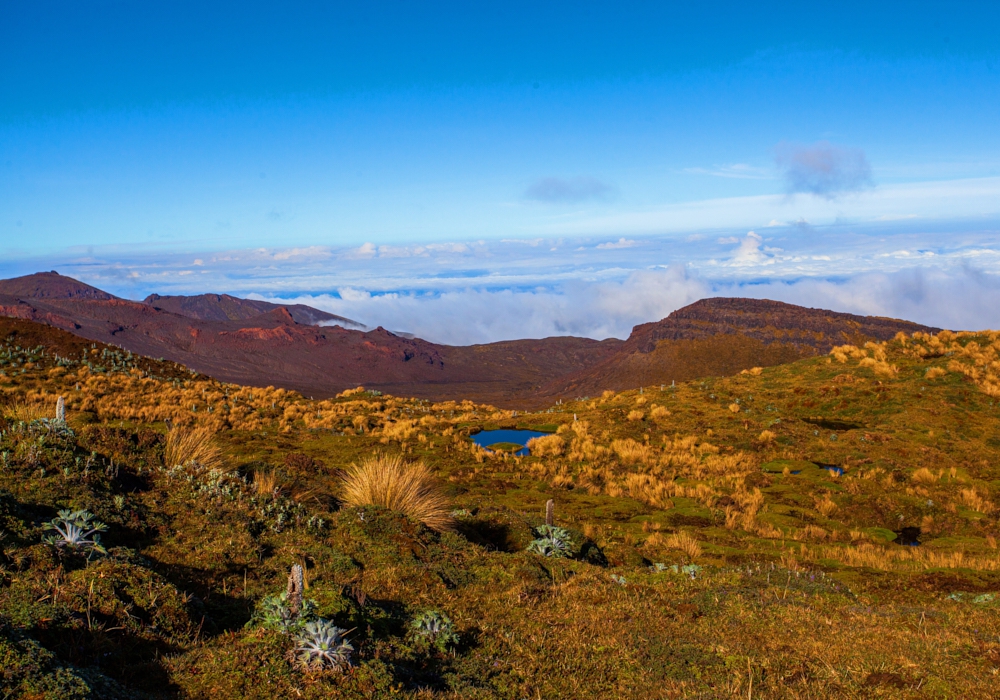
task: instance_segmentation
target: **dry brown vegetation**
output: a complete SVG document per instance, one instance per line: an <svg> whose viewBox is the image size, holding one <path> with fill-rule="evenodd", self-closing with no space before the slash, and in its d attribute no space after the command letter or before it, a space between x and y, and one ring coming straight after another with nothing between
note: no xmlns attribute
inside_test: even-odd
<svg viewBox="0 0 1000 700"><path fill-rule="evenodd" d="M433 530L442 531L453 529L453 522L448 503L425 464L418 462L411 463L404 461L400 455L377 454L364 460L350 469L344 477L341 488L341 497L344 503L352 507L379 506L401 513Z"/></svg>
<svg viewBox="0 0 1000 700"><path fill-rule="evenodd" d="M100 505L118 537L149 511L155 543L129 542L182 586L197 578L199 604L229 627L176 641L178 652L157 662L192 697L256 697L301 691L304 697L586 697L745 697L780 698L898 696L990 697L1000 662L998 537L1000 407L990 392L995 383L997 334L941 334L836 348L831 355L743 374L565 402L541 412L504 411L467 401L432 404L355 389L331 400L311 401L293 393L229 385L202 378L153 379L122 372L84 372L76 365L0 377L6 400L51 408L58 393L68 396L71 423L96 446L142 441L149 493L128 493L112 480L94 493L122 495L125 506ZM291 563L305 565L312 590L357 642L359 669L338 679L299 681L277 644L233 613L280 589ZM159 468L198 458L174 456L181 432L164 437L166 417L188 435L198 428L213 438L225 455L227 482L187 494L188 482ZM432 606L447 610L471 644L444 658L416 657L399 635L410 611ZM38 484L80 486L115 469L73 464L47 469L27 441L3 457L23 470L4 482L24 505ZM557 522L605 553L609 568L582 560L546 559L523 552L552 498ZM29 591L15 588L28 574L0 556L17 597L0 586L0 598L52 618L53 570L41 572ZM468 438L474 431L516 427L552 432L531 442L531 456L483 450ZM86 621L87 587L97 569L86 568L62 590L84 591L73 614ZM441 536L419 526L448 529L451 506L458 509L456 531ZM919 531L919 546L899 544L906 529Z"/></svg>
<svg viewBox="0 0 1000 700"><path fill-rule="evenodd" d="M215 443L213 430L208 427L187 428L183 427L175 427L167 432L164 457L166 464L184 466L195 463L206 469L216 469L222 467L223 461L221 450Z"/></svg>
<svg viewBox="0 0 1000 700"><path fill-rule="evenodd" d="M54 405L51 411L44 404L36 403L15 402L3 407L2 414L4 418L13 421L20 421L27 422L53 416L55 414Z"/></svg>

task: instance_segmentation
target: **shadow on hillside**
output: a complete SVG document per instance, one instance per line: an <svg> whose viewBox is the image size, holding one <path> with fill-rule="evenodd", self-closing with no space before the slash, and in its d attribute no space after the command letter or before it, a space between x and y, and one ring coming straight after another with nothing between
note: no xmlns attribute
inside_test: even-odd
<svg viewBox="0 0 1000 700"><path fill-rule="evenodd" d="M88 620L83 620L83 626L71 627L59 627L39 626L27 630L27 634L55 654L63 662L83 669L96 668L107 676L132 689L149 692L161 697L178 695L181 689L173 684L167 671L158 661L165 656L179 652L181 648L161 640L154 640L136 635L116 627L114 619L92 611Z"/></svg>
<svg viewBox="0 0 1000 700"><path fill-rule="evenodd" d="M213 637L223 633L242 629L251 618L255 605L254 601L232 593L222 594L213 585L213 580L241 578L244 574L246 567L242 565L232 565L223 569L211 571L179 564L168 564L151 558L149 567L179 589L195 596L191 611L192 617L203 619L199 635L203 639Z"/></svg>

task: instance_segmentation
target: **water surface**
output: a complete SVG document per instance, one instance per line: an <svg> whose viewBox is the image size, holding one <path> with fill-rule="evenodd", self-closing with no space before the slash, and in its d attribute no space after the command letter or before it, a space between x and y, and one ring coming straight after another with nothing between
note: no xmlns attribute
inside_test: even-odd
<svg viewBox="0 0 1000 700"><path fill-rule="evenodd" d="M501 430L482 431L471 436L471 439L478 445L484 448L500 443L511 443L525 446L523 449L517 451L515 454L525 456L529 455L530 451L526 447L528 441L533 438L552 434L543 432L531 430L509 429L499 429Z"/></svg>

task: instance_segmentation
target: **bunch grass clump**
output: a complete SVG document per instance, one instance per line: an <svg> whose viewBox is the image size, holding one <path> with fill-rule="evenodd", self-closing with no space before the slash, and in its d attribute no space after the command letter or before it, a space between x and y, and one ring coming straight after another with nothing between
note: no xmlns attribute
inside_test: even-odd
<svg viewBox="0 0 1000 700"><path fill-rule="evenodd" d="M213 431L206 427L188 428L174 427L167 434L164 459L167 466L185 466L194 462L206 469L221 469L223 462L222 452L215 443Z"/></svg>
<svg viewBox="0 0 1000 700"><path fill-rule="evenodd" d="M429 469L421 462L412 463L406 462L398 455L377 454L352 467L344 477L341 486L342 500L347 506L358 507L373 505L399 512L435 531L446 531L455 528L449 503L437 485Z"/></svg>
<svg viewBox="0 0 1000 700"><path fill-rule="evenodd" d="M15 402L4 407L3 412L3 417L10 421L28 423L38 420L49 418L49 413L43 405L33 403L21 402Z"/></svg>
<svg viewBox="0 0 1000 700"><path fill-rule="evenodd" d="M276 470L257 470L253 476L253 486L257 495L261 497L273 497L279 493L279 478Z"/></svg>

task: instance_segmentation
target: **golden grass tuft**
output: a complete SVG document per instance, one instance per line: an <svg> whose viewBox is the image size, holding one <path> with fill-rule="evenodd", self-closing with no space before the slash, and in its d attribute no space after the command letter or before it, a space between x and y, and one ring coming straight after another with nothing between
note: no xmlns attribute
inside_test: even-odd
<svg viewBox="0 0 1000 700"><path fill-rule="evenodd" d="M207 469L221 468L223 461L222 452L214 442L214 432L208 427L187 428L177 426L168 431L165 449L164 459L167 466L185 466L194 462Z"/></svg>
<svg viewBox="0 0 1000 700"><path fill-rule="evenodd" d="M553 434L530 439L526 445L531 455L537 457L541 457L550 456L557 457L562 455L565 449L566 444L564 439L558 435Z"/></svg>
<svg viewBox="0 0 1000 700"><path fill-rule="evenodd" d="M829 517L832 513L838 509L837 504L827 495L821 500L817 501L816 505L816 509L825 516Z"/></svg>
<svg viewBox="0 0 1000 700"><path fill-rule="evenodd" d="M257 495L263 497L272 497L276 495L279 489L278 476L274 470L264 471L266 470L257 470L253 476L253 486Z"/></svg>
<svg viewBox="0 0 1000 700"><path fill-rule="evenodd" d="M650 419L657 422L664 421L670 417L671 413L668 409L654 404L651 409L649 415Z"/></svg>
<svg viewBox="0 0 1000 700"><path fill-rule="evenodd" d="M448 501L437 486L431 472L422 462L407 463L398 455L376 454L353 466L344 477L341 486L342 500L346 505L356 507L375 505L399 512L433 530L444 531L453 529L454 525Z"/></svg>
<svg viewBox="0 0 1000 700"><path fill-rule="evenodd" d="M667 548L680 550L684 552L691 558L695 558L701 555L702 549L699 541L686 531L682 531L666 537L663 543Z"/></svg>
<svg viewBox="0 0 1000 700"><path fill-rule="evenodd" d="M962 503L968 507L978 512L985 514L993 513L994 508L994 504L982 495L974 488L967 488L961 490L960 494Z"/></svg>
<svg viewBox="0 0 1000 700"><path fill-rule="evenodd" d="M19 421L27 423L36 420L49 417L49 413L44 405L39 404L18 402L4 407L3 412L4 418L13 421Z"/></svg>
<svg viewBox="0 0 1000 700"><path fill-rule="evenodd" d="M758 442L763 446L771 445L776 441L777 437L776 433L772 431L764 429L758 437Z"/></svg>
<svg viewBox="0 0 1000 700"><path fill-rule="evenodd" d="M922 467L913 472L911 479L917 483L932 484L938 481L941 477L942 473L936 474L926 467Z"/></svg>

